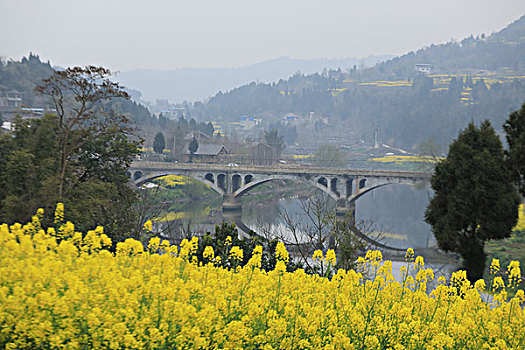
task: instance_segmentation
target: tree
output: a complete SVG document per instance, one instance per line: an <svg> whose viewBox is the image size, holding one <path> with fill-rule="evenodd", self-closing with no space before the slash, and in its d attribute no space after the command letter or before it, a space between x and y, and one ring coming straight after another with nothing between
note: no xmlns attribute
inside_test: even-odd
<svg viewBox="0 0 525 350"><path fill-rule="evenodd" d="M1 135L0 140L0 184L2 189L0 193L0 222L24 222L31 218L39 207L52 210L56 202L56 171L58 144L56 138L57 123L54 115L44 115L41 119L25 120L18 118L14 119L15 129L13 135Z"/></svg>
<svg viewBox="0 0 525 350"><path fill-rule="evenodd" d="M30 219L38 207L44 207L47 220L51 220L54 207L59 200L65 204L67 220L74 221L79 231L91 230L98 225L104 225L106 232L116 242L126 237L133 229L133 205L137 198L135 190L130 187L127 171L138 151L139 140L133 136L127 118L119 115L113 110L115 98L122 98L126 96L119 86L107 80L109 73L105 68L91 67L81 68L77 67L54 73L37 90L49 96L57 114L46 115L39 119L26 120L20 119L15 120L16 129L13 134L0 139L0 155L3 159L0 163L0 184L5 185L0 196L0 221L9 223Z"/></svg>
<svg viewBox="0 0 525 350"><path fill-rule="evenodd" d="M323 167L345 167L345 153L343 150L339 149L332 145L325 145L320 146L315 154L315 161L316 165Z"/></svg>
<svg viewBox="0 0 525 350"><path fill-rule="evenodd" d="M512 181L511 173L505 165L504 151L501 142L489 122L485 120L478 129L472 122L466 128L450 146L448 156L437 164L430 183L435 193L426 210L425 221L431 225L440 248L446 251L454 251L462 256L469 280L474 281L482 277L485 265L484 241L491 239L501 239L509 236L517 221L519 197Z"/></svg>
<svg viewBox="0 0 525 350"><path fill-rule="evenodd" d="M417 147L419 155L431 157L433 162L437 162L442 152L442 146L438 144L437 145L436 139L434 135L431 135L419 144Z"/></svg>
<svg viewBox="0 0 525 350"><path fill-rule="evenodd" d="M192 162L195 152L197 151L199 146L198 142L194 137L190 142L188 148L188 149L190 153L189 161Z"/></svg>
<svg viewBox="0 0 525 350"><path fill-rule="evenodd" d="M210 122L208 122L205 126L203 132L210 137L212 137L214 133L214 128L212 123Z"/></svg>
<svg viewBox="0 0 525 350"><path fill-rule="evenodd" d="M158 132L155 136L153 143L153 148L155 153L162 154L166 144L164 136L162 132Z"/></svg>
<svg viewBox="0 0 525 350"><path fill-rule="evenodd" d="M282 213L283 218L288 232L273 232L269 230L263 230L262 236L269 240L275 238L293 248L294 253L294 260L298 265L302 265L307 272L325 275L326 265L322 263L317 263L311 259L316 250L321 250L324 254L329 249L334 249L337 255L336 268L350 269L355 267L357 256L371 246L356 234L356 227L350 214L342 216L337 215L335 203L326 194L312 196L305 200L301 200L298 212L293 215L287 212Z"/></svg>
<svg viewBox="0 0 525 350"><path fill-rule="evenodd" d="M107 69L102 67L89 66L85 67L74 67L56 71L48 78L43 80L43 84L36 87L36 91L50 98L58 119L59 162L58 193L59 198L63 197L64 186L69 165L75 159L74 154L82 149L84 145L108 133L117 132L129 133L128 122L127 118L121 115L117 115L113 110L106 110L105 102L117 98L129 99L129 96L119 84L108 80L112 73Z"/></svg>
<svg viewBox="0 0 525 350"><path fill-rule="evenodd" d="M525 197L525 104L523 104L520 110L513 112L505 123L503 127L506 133L506 138L509 148L507 155L508 164L513 174L515 180L520 191L521 195Z"/></svg>
<svg viewBox="0 0 525 350"><path fill-rule="evenodd" d="M274 154L275 158L280 158L281 153L282 151L285 147L283 136L280 136L277 129L273 129L269 131L270 132L265 131L265 142L266 144L274 149Z"/></svg>

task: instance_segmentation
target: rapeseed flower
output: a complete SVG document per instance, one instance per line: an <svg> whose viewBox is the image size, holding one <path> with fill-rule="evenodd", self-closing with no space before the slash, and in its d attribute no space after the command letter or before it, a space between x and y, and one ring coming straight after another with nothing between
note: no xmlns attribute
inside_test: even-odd
<svg viewBox="0 0 525 350"><path fill-rule="evenodd" d="M425 268L422 258L405 264L403 283L393 279L391 261L383 262L381 252L373 251L358 259L359 270L340 270L331 278L307 274L302 270L286 273L287 263L292 259L281 242L276 248L277 263L274 271L265 272L259 268L263 251L261 246L255 247L246 266L235 265L230 269L220 267L222 263L211 247L205 247L203 254L211 263L200 266L190 263L196 256L197 239L184 240L178 247L158 238L151 238L145 251L143 243L130 239L117 243L115 254L110 250L111 242L101 227L83 234L61 222L56 230L41 227L39 213L26 225L0 225L0 347L8 349L125 349L182 348L313 349L352 349L371 348L406 349L417 348L440 349L450 348L483 349L523 348L520 335L525 326L525 293L518 289L512 298L506 283L521 278L520 266L515 261L508 266L506 276L495 276L490 302L483 301L480 295L486 287L482 279L471 286L464 271L455 272L448 284L442 276L438 286L428 294L425 288L434 277L431 269ZM319 252L315 260L335 265L335 252L328 251L325 257ZM240 263L244 255L239 247L230 247L230 259ZM69 235L57 234L62 225Z"/></svg>
<svg viewBox="0 0 525 350"><path fill-rule="evenodd" d="M328 265L335 266L336 264L336 255L334 250L333 249L329 249L327 252L325 259Z"/></svg>

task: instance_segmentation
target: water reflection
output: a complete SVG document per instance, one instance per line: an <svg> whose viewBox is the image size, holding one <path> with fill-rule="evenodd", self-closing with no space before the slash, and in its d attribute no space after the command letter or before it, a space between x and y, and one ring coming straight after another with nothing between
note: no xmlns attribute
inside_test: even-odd
<svg viewBox="0 0 525 350"><path fill-rule="evenodd" d="M436 242L428 224L424 223L424 212L432 195L428 186L391 185L378 188L359 198L356 203L356 222L371 222L376 229L380 229L384 234L381 242L390 246L405 249L409 247L416 248L431 248L436 246ZM239 229L239 233L245 237L251 230L266 236L279 236L286 235L287 227L283 219L284 212L294 217L300 217L302 213L300 198L276 198L259 204L256 200L247 200L243 202L242 212L223 213L220 206L220 200L203 202L195 201L184 205L184 209L178 213L179 219L172 222L164 222L159 225L159 229L168 228L180 237L186 233L201 234L214 231L214 226L223 222L236 223ZM436 278L441 275L448 277L455 268L454 263L446 262L430 262L430 267L435 270ZM400 273L399 269L405 263L393 261L393 274L397 277ZM366 231L366 227L360 227L362 231Z"/></svg>
<svg viewBox="0 0 525 350"><path fill-rule="evenodd" d="M358 199L356 205L356 223L362 223L361 230L365 232L378 229L383 233L382 243L391 246L401 248L419 248L435 246L435 240L428 224L424 223L424 212L431 194L428 187L424 187L401 185L391 185L378 188ZM220 206L220 201L204 202L196 201L185 203L182 210L171 216L178 219L158 224L159 228L165 230L169 228L173 231L177 226L189 228L196 233L202 233L213 230L215 225L225 221L230 223L235 222L241 230L241 234L247 234L250 230L271 235L283 235L287 229L282 214L286 212L293 217L300 217L302 213L300 198L276 198L272 200L257 204L257 200L244 201L242 213L222 213Z"/></svg>

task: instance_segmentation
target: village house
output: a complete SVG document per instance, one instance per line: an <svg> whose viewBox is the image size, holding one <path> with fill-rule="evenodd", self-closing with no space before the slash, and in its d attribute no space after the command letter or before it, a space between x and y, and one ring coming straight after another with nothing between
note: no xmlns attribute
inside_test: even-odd
<svg viewBox="0 0 525 350"><path fill-rule="evenodd" d="M193 157L193 161L197 162L210 163L216 163L224 161L225 157L228 153L224 145L218 144L199 144L199 146ZM185 161L189 161L190 155L189 147L189 143L185 143L183 154Z"/></svg>

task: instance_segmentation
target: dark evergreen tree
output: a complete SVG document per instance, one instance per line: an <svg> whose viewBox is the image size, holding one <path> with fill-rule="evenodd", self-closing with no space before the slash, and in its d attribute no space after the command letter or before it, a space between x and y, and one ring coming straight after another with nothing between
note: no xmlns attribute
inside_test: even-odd
<svg viewBox="0 0 525 350"><path fill-rule="evenodd" d="M188 123L186 119L182 116L178 121L178 126L184 130L187 130L188 128Z"/></svg>
<svg viewBox="0 0 525 350"><path fill-rule="evenodd" d="M509 148L507 155L508 164L513 174L515 180L520 191L521 195L525 197L525 104L523 104L520 110L513 112L503 126L506 133L506 138Z"/></svg>
<svg viewBox="0 0 525 350"><path fill-rule="evenodd" d="M207 125L206 130L206 132L205 132L208 136L212 137L214 133L214 127L212 123L210 121Z"/></svg>
<svg viewBox="0 0 525 350"><path fill-rule="evenodd" d="M478 129L472 122L450 146L447 158L437 163L431 182L435 193L426 210L425 220L430 224L441 249L458 253L462 256L469 280L474 281L482 277L485 265L484 241L491 239L501 239L509 236L517 221L519 198L512 180L511 173L505 165L504 151L498 136L488 121L484 121Z"/></svg>
<svg viewBox="0 0 525 350"><path fill-rule="evenodd" d="M193 131L197 130L197 124L195 120L196 119L191 118L188 124L188 127Z"/></svg>
<svg viewBox="0 0 525 350"><path fill-rule="evenodd" d="M192 163L195 152L198 150L199 145L197 140L194 137L190 142L188 148L190 154L189 159L190 163L191 161Z"/></svg>
<svg viewBox="0 0 525 350"><path fill-rule="evenodd" d="M162 132L158 132L155 136L153 143L153 149L155 153L162 154L166 144L164 136Z"/></svg>

